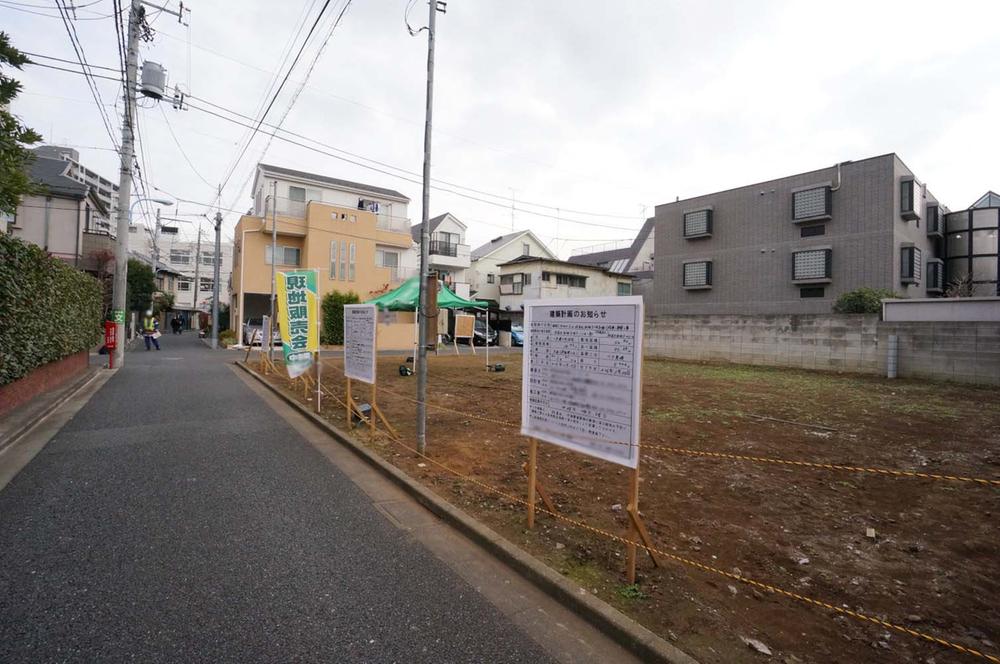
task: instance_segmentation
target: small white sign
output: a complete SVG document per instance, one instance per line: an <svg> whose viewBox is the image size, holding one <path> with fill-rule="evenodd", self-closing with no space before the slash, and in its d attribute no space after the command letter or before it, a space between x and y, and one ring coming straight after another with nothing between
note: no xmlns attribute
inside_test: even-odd
<svg viewBox="0 0 1000 664"><path fill-rule="evenodd" d="M359 304L357 305L344 305L344 341L345 375L349 378L356 379L373 385L376 380L376 323L377 319L376 306L372 304Z"/></svg>
<svg viewBox="0 0 1000 664"><path fill-rule="evenodd" d="M643 304L640 296L525 301L522 403L522 434L632 468L638 466L640 437Z"/></svg>

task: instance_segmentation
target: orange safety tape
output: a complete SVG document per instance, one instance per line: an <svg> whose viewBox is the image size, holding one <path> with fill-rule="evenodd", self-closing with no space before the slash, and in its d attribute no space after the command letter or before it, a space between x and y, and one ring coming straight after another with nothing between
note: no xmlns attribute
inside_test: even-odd
<svg viewBox="0 0 1000 664"><path fill-rule="evenodd" d="M691 567L719 575L796 600L915 637L999 664L999 657L929 634L871 616L799 594L725 570L705 564L643 544L548 510L541 506L536 505L535 510L577 527L621 543L638 547ZM408 445L396 436L388 435L389 438L405 449L454 475L514 502L527 506L527 501L455 470Z"/></svg>

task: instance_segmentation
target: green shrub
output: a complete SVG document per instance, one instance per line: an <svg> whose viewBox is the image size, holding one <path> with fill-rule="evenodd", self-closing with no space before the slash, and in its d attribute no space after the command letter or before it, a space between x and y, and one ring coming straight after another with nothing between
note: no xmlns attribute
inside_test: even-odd
<svg viewBox="0 0 1000 664"><path fill-rule="evenodd" d="M899 298L898 294L890 290L862 287L842 294L833 305L833 312L844 314L862 314L881 313L881 299Z"/></svg>
<svg viewBox="0 0 1000 664"><path fill-rule="evenodd" d="M332 291L324 296L322 303L322 315L321 344L338 345L343 344L343 306L347 304L356 304L361 302L359 296L353 292L343 293Z"/></svg>
<svg viewBox="0 0 1000 664"><path fill-rule="evenodd" d="M8 235L0 234L0 346L0 385L8 384L26 375L36 367L94 347L101 337L102 309L102 293L100 283L92 277L50 256L41 248Z"/></svg>
<svg viewBox="0 0 1000 664"><path fill-rule="evenodd" d="M129 310L143 312L153 306L153 294L156 289L154 273L150 265L142 261L134 259L129 259L127 265L127 306Z"/></svg>
<svg viewBox="0 0 1000 664"><path fill-rule="evenodd" d="M232 345L236 342L236 335L235 331L226 329L222 331L219 335L219 343L224 349Z"/></svg>

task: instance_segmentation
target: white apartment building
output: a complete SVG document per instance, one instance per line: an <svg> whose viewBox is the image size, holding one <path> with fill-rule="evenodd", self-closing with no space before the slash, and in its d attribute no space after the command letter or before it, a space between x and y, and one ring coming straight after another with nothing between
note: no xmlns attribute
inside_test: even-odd
<svg viewBox="0 0 1000 664"><path fill-rule="evenodd" d="M449 212L430 219L428 223L430 235L429 247L429 269L438 273L440 279L460 297L470 298L470 247L465 242L467 226ZM412 226L411 231L415 246L419 247L423 223Z"/></svg>
<svg viewBox="0 0 1000 664"><path fill-rule="evenodd" d="M175 301L174 306L176 310L191 311L210 311L214 286L214 268L215 252L214 241L203 239L199 246L197 242L178 240L172 235L160 235L160 260L179 273L174 293ZM221 242L220 247L220 303L228 304L231 298L230 287L233 247L233 243Z"/></svg>
<svg viewBox="0 0 1000 664"><path fill-rule="evenodd" d="M542 257L522 256L499 265L499 307L501 315L515 321L520 321L523 314L523 302L527 300L557 298L624 296L632 294L633 275L610 271L606 268L580 264Z"/></svg>
<svg viewBox="0 0 1000 664"><path fill-rule="evenodd" d="M553 260L557 260L557 256L529 230L525 230L499 236L471 251L471 295L477 299L499 302L500 294L500 265L506 263L522 256L544 257Z"/></svg>

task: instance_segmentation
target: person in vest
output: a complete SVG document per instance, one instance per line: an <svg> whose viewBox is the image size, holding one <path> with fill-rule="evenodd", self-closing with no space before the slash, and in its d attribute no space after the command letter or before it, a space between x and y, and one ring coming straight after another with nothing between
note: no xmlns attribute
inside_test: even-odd
<svg viewBox="0 0 1000 664"><path fill-rule="evenodd" d="M155 346L156 350L160 350L158 339L159 333L158 331L159 323L157 318L153 316L152 310L147 310L142 322L142 329L146 350L150 350L151 344Z"/></svg>

